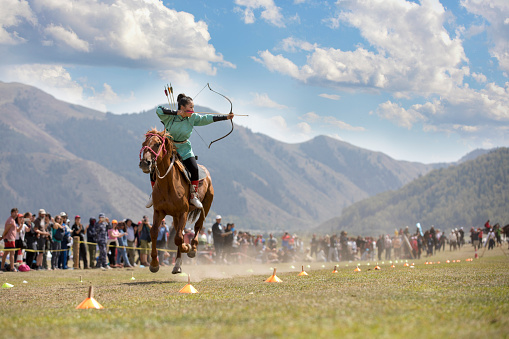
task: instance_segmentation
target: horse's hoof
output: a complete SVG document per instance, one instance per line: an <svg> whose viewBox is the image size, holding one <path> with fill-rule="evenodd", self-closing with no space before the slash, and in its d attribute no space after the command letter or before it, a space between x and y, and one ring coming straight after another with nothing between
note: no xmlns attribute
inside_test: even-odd
<svg viewBox="0 0 509 339"><path fill-rule="evenodd" d="M178 274L182 273L182 271L181 267L174 267L172 271L172 274Z"/></svg>
<svg viewBox="0 0 509 339"><path fill-rule="evenodd" d="M154 266L150 265L149 268L152 273L157 273L159 270L159 266Z"/></svg>
<svg viewBox="0 0 509 339"><path fill-rule="evenodd" d="M187 254L188 257L190 258L194 258L196 255L196 251L189 251Z"/></svg>

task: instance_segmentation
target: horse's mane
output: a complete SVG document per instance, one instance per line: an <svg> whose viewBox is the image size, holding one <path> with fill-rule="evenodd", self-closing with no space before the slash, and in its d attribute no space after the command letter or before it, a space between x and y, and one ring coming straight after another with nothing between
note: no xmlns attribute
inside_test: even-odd
<svg viewBox="0 0 509 339"><path fill-rule="evenodd" d="M145 134L155 134L159 135L163 137L168 137L168 138L172 139L171 135L165 130L160 131L156 128L154 127Z"/></svg>

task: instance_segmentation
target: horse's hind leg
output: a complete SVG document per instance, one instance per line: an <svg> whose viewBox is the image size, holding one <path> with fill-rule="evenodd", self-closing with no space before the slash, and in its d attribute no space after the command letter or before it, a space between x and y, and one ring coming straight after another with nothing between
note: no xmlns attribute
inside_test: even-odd
<svg viewBox="0 0 509 339"><path fill-rule="evenodd" d="M199 217L197 222L195 223L194 232L194 236L191 241L191 248L189 252L187 254L189 258L194 258L196 255L198 247L198 241L197 239L202 228L204 220L205 220L204 213L202 212Z"/></svg>
<svg viewBox="0 0 509 339"><path fill-rule="evenodd" d="M175 226L176 233L174 241L180 252L181 253L188 253L190 249L190 247L188 244L184 243L183 231L187 220L187 214L184 214L178 217L174 217L174 228Z"/></svg>
<svg viewBox="0 0 509 339"><path fill-rule="evenodd" d="M188 253L188 257L193 258L195 257L197 252L198 246L198 238L199 234L202 229L205 219L210 209L213 199L213 190L210 181L208 187L207 192L202 202L203 208L197 221L194 228L194 236L191 242L191 249Z"/></svg>

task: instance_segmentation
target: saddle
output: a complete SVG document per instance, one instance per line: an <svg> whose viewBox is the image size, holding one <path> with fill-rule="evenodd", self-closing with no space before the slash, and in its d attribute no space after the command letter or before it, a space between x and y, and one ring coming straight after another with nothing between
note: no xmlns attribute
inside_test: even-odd
<svg viewBox="0 0 509 339"><path fill-rule="evenodd" d="M184 166L179 157L175 162L176 167L183 173L186 180L191 185L190 174L186 167ZM202 186L203 182L203 181L207 176L207 174L204 166L200 165L198 165L199 182L199 186Z"/></svg>

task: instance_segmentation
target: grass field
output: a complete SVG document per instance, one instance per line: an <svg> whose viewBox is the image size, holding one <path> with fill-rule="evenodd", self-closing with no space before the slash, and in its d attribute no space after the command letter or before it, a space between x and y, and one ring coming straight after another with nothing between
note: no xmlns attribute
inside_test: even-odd
<svg viewBox="0 0 509 339"><path fill-rule="evenodd" d="M319 337L366 338L509 338L509 257L500 248L486 252L483 258L469 262L464 259L474 257L473 249L467 245L459 252L444 252L430 259L441 264L425 265L426 258L414 261L415 268L405 267L401 261L392 269L389 262L379 263L381 270L374 270L375 263L360 262L361 272L354 272L355 263L340 263L336 274L332 273L333 263L311 263L309 267L305 266L308 276L297 276L301 269L301 263L279 264L277 274L284 283L264 283L272 273L268 265L224 266L203 266L183 265L184 272L191 274L191 282L200 294L181 294L177 292L187 283L187 277L171 275L171 268L165 267L155 274L150 273L147 268L138 268L131 271L120 269L105 271L91 270L45 271L0 274L0 282L14 284L13 288L0 290L0 338L79 338L188 338L192 337L215 338ZM86 298L91 283L95 289L95 299L104 306L103 310L76 310L76 306ZM461 259L459 263L444 263L448 260Z"/></svg>

